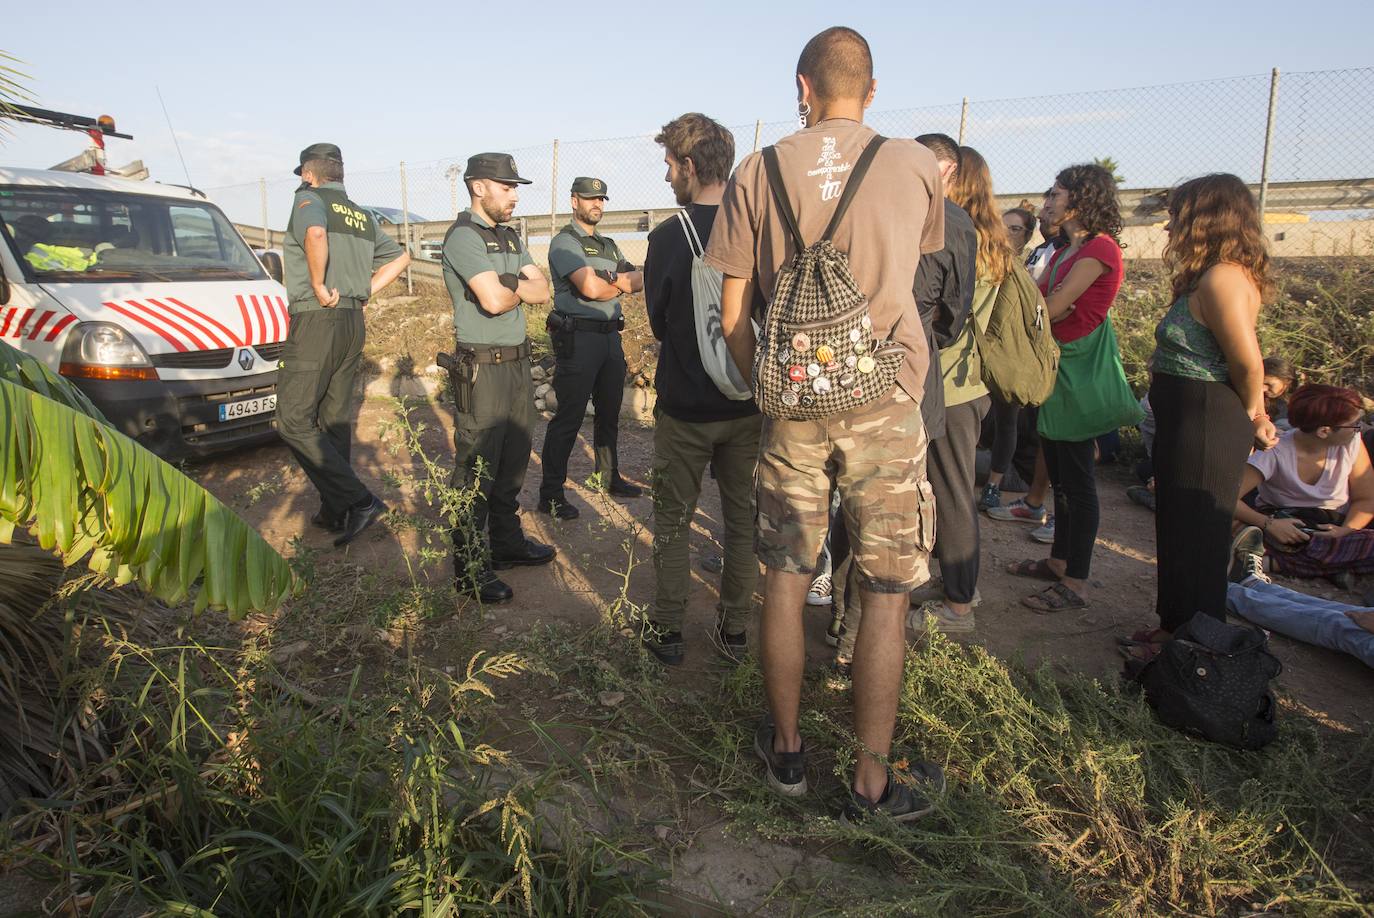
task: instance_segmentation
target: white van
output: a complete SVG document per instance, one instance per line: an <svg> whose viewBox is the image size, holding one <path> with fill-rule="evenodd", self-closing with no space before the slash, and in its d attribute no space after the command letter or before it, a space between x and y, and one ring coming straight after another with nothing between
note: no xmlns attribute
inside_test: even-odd
<svg viewBox="0 0 1374 918"><path fill-rule="evenodd" d="M289 323L285 288L268 273L221 210L198 193L173 186L79 173L0 167L0 339L40 360L81 388L117 428L166 459L196 456L276 438L276 370ZM280 276L280 260L273 260L273 273Z"/></svg>

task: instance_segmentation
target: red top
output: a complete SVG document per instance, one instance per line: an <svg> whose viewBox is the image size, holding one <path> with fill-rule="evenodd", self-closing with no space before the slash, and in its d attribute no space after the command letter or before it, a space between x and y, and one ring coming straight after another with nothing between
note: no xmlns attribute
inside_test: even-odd
<svg viewBox="0 0 1374 918"><path fill-rule="evenodd" d="M1055 255L1039 284L1042 294L1048 296L1051 290L1068 276L1074 264L1082 258L1096 259L1106 268L1078 298L1072 311L1059 321L1052 324L1051 329L1056 340L1065 343L1084 337L1097 328L1105 318L1121 286L1123 278L1123 257L1121 248L1110 236L1099 234L1088 240L1070 257L1062 257L1067 247Z"/></svg>

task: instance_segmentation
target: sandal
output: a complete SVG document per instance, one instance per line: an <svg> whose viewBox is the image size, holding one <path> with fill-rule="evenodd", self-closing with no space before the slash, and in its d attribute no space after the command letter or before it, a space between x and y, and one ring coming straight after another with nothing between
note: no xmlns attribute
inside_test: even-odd
<svg viewBox="0 0 1374 918"><path fill-rule="evenodd" d="M1042 614L1051 614L1073 610L1087 609L1088 603L1081 596L1062 583L1056 583L1040 592L1022 598L1021 603L1036 612Z"/></svg>
<svg viewBox="0 0 1374 918"><path fill-rule="evenodd" d="M1060 575L1056 574L1045 559L1027 559L1007 565L1007 571L1013 575L1058 583L1061 579Z"/></svg>

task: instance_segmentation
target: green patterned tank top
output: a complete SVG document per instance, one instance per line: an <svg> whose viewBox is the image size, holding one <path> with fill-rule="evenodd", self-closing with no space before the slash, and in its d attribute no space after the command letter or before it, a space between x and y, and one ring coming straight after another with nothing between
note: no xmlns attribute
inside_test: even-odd
<svg viewBox="0 0 1374 918"><path fill-rule="evenodd" d="M1152 372L1205 381L1229 382L1229 365L1212 332L1194 318L1188 309L1188 299L1186 295L1177 299L1157 326L1155 334L1156 346L1151 362Z"/></svg>

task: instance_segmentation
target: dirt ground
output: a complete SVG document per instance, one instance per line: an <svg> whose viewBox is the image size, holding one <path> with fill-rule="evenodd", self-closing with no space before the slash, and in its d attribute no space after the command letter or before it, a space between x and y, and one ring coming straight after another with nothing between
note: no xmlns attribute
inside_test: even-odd
<svg viewBox="0 0 1374 918"><path fill-rule="evenodd" d="M1115 466L1098 470L1103 511L1088 610L1052 616L1034 614L1016 601L1038 585L1004 572L1008 562L1046 553L1028 538L1028 525L983 520L978 631L969 637L999 657L1052 665L1107 680L1117 678L1121 664L1113 638L1154 624L1154 522L1152 514L1124 498L1130 472ZM589 421L584 427L570 464L569 493L582 510L581 519L561 523L533 510L539 479L539 453L546 421L540 419L521 503L527 535L559 547L559 557L549 566L502 573L517 593L514 602L485 616L478 642L521 630L536 622L595 623L623 586L628 544L639 562L630 575L628 596L645 605L652 598L651 505L648 496L613 504L579 484L593 472ZM329 557L343 553L362 570L408 577L407 557L416 576L438 586L451 575L447 563L417 564L419 546L412 528L376 526L347 549L334 549L327 535L307 524L318 505L313 489L283 446L273 445L231 454L189 469L201 483L244 516L272 544L287 555L293 538ZM1285 667L1280 682L1290 704L1336 730L1366 731L1371 719L1368 699L1374 696L1374 671L1351 657L1274 635L1271 646ZM671 676L686 683L717 677L718 670L705 634L714 622L717 580L697 564L707 554L718 553L721 532L718 497L707 480L693 528L693 589L687 620L688 661ZM371 397L360 404L353 463L365 483L397 511L434 517L433 509L389 484L397 471L418 470L418 463L396 448L400 435L386 429L397 415L396 401ZM422 438L428 454L446 466L451 456L451 414L446 406L419 399L410 418L426 428ZM652 429L621 420L621 471L644 485L652 454ZM832 652L823 642L829 609L809 608L806 617L808 654L812 666L826 665ZM1292 587L1350 601L1359 601L1323 582L1290 582Z"/></svg>

